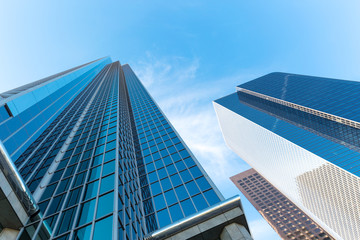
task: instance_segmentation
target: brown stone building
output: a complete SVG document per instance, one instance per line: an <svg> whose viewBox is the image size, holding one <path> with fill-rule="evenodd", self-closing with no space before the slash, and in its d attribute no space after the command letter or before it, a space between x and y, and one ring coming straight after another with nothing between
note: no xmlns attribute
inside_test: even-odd
<svg viewBox="0 0 360 240"><path fill-rule="evenodd" d="M249 169L230 178L233 182L252 204L279 235L283 239L319 239L327 240L334 239L308 216L278 190L257 172L253 169Z"/></svg>

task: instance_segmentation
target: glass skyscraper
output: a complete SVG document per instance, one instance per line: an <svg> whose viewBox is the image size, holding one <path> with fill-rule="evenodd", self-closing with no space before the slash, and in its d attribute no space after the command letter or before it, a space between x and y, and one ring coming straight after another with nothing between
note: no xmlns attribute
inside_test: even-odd
<svg viewBox="0 0 360 240"><path fill-rule="evenodd" d="M11 159L14 165L10 167L26 196L40 210L35 214L31 214L29 219L20 230L18 239L131 239L156 238L150 234L157 233L165 227L168 235L181 233L173 227L175 221L179 225L189 223L188 216L192 216L192 224L198 224L220 214L217 209L226 209L241 208L239 198L225 200L129 66L114 62L109 58L102 58L97 60L26 85L4 93L0 94L0 137L4 158ZM223 221L220 225L235 223L248 227L242 211L240 215Z"/></svg>
<svg viewBox="0 0 360 240"><path fill-rule="evenodd" d="M236 87L237 92L217 100L214 104L226 142L238 155L246 161L258 172L336 239L358 239L360 235L360 141L360 82L348 81L283 73L272 73Z"/></svg>

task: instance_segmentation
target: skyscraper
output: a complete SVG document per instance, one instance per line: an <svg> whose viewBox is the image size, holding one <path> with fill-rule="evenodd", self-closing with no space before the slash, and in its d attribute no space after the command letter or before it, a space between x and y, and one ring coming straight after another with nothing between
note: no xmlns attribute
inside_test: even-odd
<svg viewBox="0 0 360 240"><path fill-rule="evenodd" d="M31 209L28 220L20 230L19 239L141 239L145 238L160 239L183 234L182 230L190 229L187 236L198 237L212 232L214 237L230 234L228 229L235 226L250 238L247 232L247 225L238 197L225 200L128 65L121 66L119 62L112 62L110 58L102 58L97 60L26 85L4 93L0 94L0 135L2 156L6 161L0 162L7 170L4 174L14 192L21 192L15 196L21 201L24 197L30 204L24 206L24 210ZM192 227L203 224L216 217L225 219L207 225L198 231L190 231ZM1 228L11 228L0 221ZM233 213L225 218L226 211Z"/></svg>
<svg viewBox="0 0 360 240"><path fill-rule="evenodd" d="M233 182L246 197L256 209L273 228L279 235L283 239L317 239L328 240L333 239L323 229L278 190L257 172L253 169L249 169L230 178Z"/></svg>
<svg viewBox="0 0 360 240"><path fill-rule="evenodd" d="M347 81L283 73L272 73L236 87L237 92L215 101L215 107L225 140L230 148L246 161L258 172L336 239L357 239L360 235L360 183L359 179L360 173L359 129L360 125L360 82Z"/></svg>

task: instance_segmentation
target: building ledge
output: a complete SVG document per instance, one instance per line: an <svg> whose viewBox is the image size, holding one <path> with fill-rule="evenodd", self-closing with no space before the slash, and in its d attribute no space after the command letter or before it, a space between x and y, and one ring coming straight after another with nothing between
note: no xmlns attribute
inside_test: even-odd
<svg viewBox="0 0 360 240"><path fill-rule="evenodd" d="M151 233L146 236L144 240L164 240L187 239L200 240L204 239L209 240L213 240L220 239L223 231L225 227L234 223L241 225L249 232L249 229L242 208L239 196L235 196L192 215Z"/></svg>
<svg viewBox="0 0 360 240"><path fill-rule="evenodd" d="M30 217L38 213L39 208L35 203L31 194L6 151L0 140L0 207L1 211L0 218L0 223L4 229L12 229L17 231L26 224L29 218Z"/></svg>

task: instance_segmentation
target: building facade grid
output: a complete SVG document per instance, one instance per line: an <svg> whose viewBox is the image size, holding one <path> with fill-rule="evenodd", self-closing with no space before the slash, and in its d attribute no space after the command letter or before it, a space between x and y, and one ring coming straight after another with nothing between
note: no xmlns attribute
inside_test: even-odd
<svg viewBox="0 0 360 240"><path fill-rule="evenodd" d="M215 101L215 107L226 142L233 150L315 221L332 236L337 239L357 239L360 233L359 216L360 192L358 187L360 183L360 170L359 131L357 127L360 121L359 104L359 96L360 82L347 81L284 73L272 73L236 87L237 92Z"/></svg>
<svg viewBox="0 0 360 240"><path fill-rule="evenodd" d="M309 239L313 240L317 239L328 240L333 239L317 224L307 215L302 211L292 202L287 198L269 182L253 169L249 169L230 178L233 182L252 204L279 235L283 239Z"/></svg>
<svg viewBox="0 0 360 240"><path fill-rule="evenodd" d="M12 91L8 98L1 99L3 104L0 108L0 140L4 142L18 170L40 209L40 213L32 217L20 232L19 240L38 239L142 239L148 234L214 205L225 200L178 134L128 65L121 66L120 62L113 62L108 58L103 58L50 77L45 80ZM34 91L42 93L41 97L34 98ZM31 101L22 103L27 95L31 96ZM55 84L57 88L48 89ZM26 115L30 110L32 115ZM18 107L15 112L13 106ZM31 127L31 134L27 128Z"/></svg>

